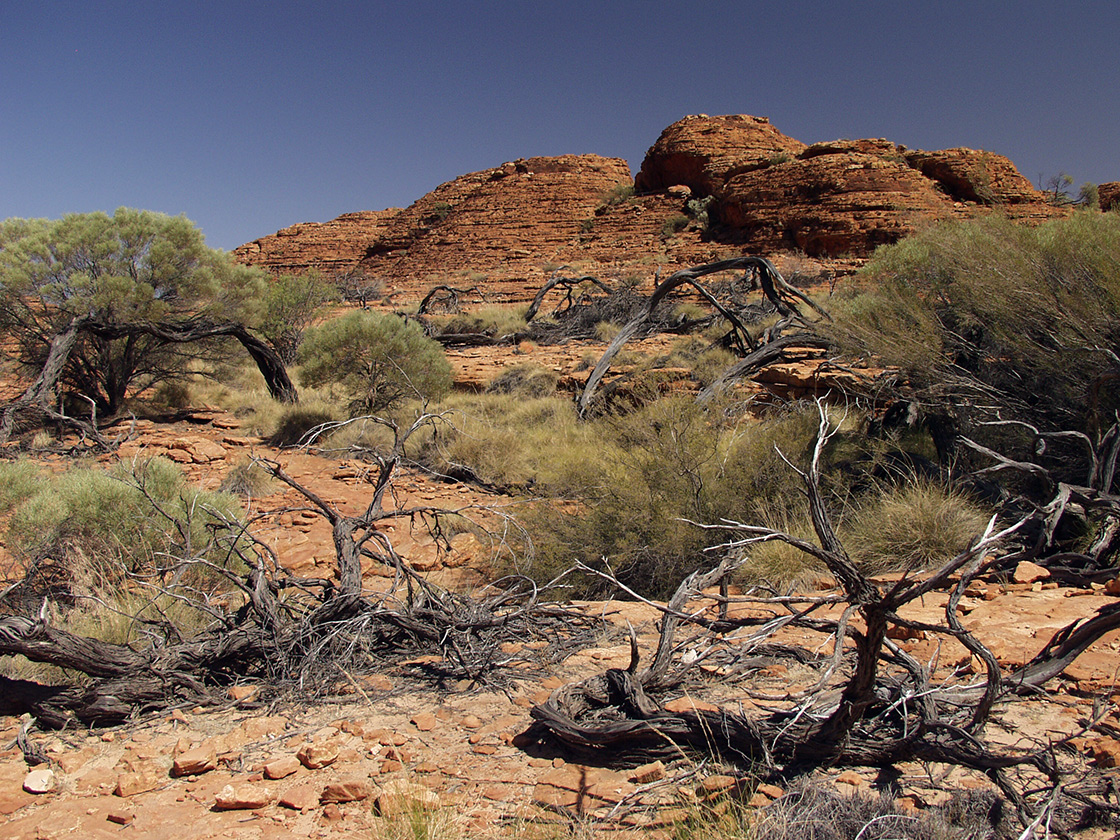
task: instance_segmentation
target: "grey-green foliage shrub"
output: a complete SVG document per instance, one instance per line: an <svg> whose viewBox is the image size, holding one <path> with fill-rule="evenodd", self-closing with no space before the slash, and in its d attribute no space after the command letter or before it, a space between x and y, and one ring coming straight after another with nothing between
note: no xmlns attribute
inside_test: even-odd
<svg viewBox="0 0 1120 840"><path fill-rule="evenodd" d="M465 465L483 480L496 485L530 490L534 495L543 493L551 497L581 497L599 478L598 462L604 444L594 425L579 422L573 401L554 396L534 397L519 393L454 394L433 408L443 414L443 419L421 429L409 441L408 455L424 466L443 474L459 465Z"/></svg>
<svg viewBox="0 0 1120 840"><path fill-rule="evenodd" d="M595 466L599 473L578 506L539 506L528 518L537 559L528 572L543 581L578 559L594 566L606 560L622 580L646 595L665 595L689 572L714 560L703 549L719 539L692 523L715 523L724 517L754 524L783 512L796 519L804 510L798 479L774 448L796 461L803 459L816 432L816 412L799 409L765 421L741 424L725 422L720 412L706 410L687 399L664 398L629 414L598 419L603 440Z"/></svg>
<svg viewBox="0 0 1120 840"><path fill-rule="evenodd" d="M40 489L43 475L43 468L32 461L20 459L12 461L0 461L0 513L4 513Z"/></svg>
<svg viewBox="0 0 1120 840"><path fill-rule="evenodd" d="M306 386L337 385L345 392L352 416L381 412L407 399L437 399L449 392L452 382L452 371L441 346L426 336L418 324L396 316L364 311L355 311L308 330L300 350L301 382Z"/></svg>
<svg viewBox="0 0 1120 840"><path fill-rule="evenodd" d="M969 381L997 390L986 395L987 401L1000 401L1020 418L1052 428L1074 428L1091 432L1120 405L1120 388L1111 387L1120 368L1120 216L1084 211L1031 228L1000 217L940 224L896 244L878 249L851 288L836 298L832 308L838 337L848 349L870 352L887 364L900 366L917 386Z"/></svg>
<svg viewBox="0 0 1120 840"><path fill-rule="evenodd" d="M298 275L285 274L269 282L264 293L264 312L259 327L261 333L277 352L285 364L294 364L305 332L325 305L338 300L340 293L337 285L315 270Z"/></svg>
<svg viewBox="0 0 1120 840"><path fill-rule="evenodd" d="M36 489L13 506L4 537L5 544L16 559L28 566L48 558L64 570L73 571L77 564L92 563L100 577L112 580L127 572L161 570L175 563L173 558L200 557L225 565L227 556L210 542L213 535L235 526L242 509L229 494L211 492L187 483L177 464L156 458L135 463L121 462L108 471L99 467L77 467L39 481Z"/></svg>
<svg viewBox="0 0 1120 840"><path fill-rule="evenodd" d="M253 325L259 315L265 275L262 270L235 263L228 254L205 247L202 233L186 218L120 207L112 216L103 213L69 214L59 219L9 219L0 223L0 327L12 340L18 360L38 372L47 358L51 339L78 317L106 328L143 323L234 322ZM93 400L102 416L118 412L127 396L185 374L189 360L201 355L224 356L225 344L210 342L180 343L149 335L117 337L81 333L59 377L62 388Z"/></svg>

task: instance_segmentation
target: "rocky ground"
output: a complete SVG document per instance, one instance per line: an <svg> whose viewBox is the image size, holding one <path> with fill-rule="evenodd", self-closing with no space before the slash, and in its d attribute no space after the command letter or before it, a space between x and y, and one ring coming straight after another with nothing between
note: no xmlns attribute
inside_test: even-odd
<svg viewBox="0 0 1120 840"><path fill-rule="evenodd" d="M656 645L656 611L647 605L612 602L579 605L586 612L609 619L603 632L561 660L543 661L540 643L529 640L506 643L506 679L495 685L433 683L424 657L395 664L381 673L342 681L333 696L263 702L253 686L234 687L224 708L185 708L108 731L31 732L32 741L51 761L32 769L16 744L20 720L0 717L0 835L11 838L111 837L261 838L297 836L398 836L402 822L449 834L560 836L576 824L611 832L658 831L669 838L675 821L695 811L697 804L733 794L759 806L782 794L781 786L759 783L730 766L687 759L627 768L587 767L562 750L545 748L527 735L530 707L545 700L553 688L629 662L630 648L620 628L634 626L645 657ZM171 425L141 420L119 455L162 454L182 464L191 478L216 487L233 462L255 453L276 457L290 475L345 511L364 505L369 483L362 464L303 452L277 452L241 429L237 419L217 409L201 409ZM1048 581L1044 572L1025 568L1011 581L976 584L961 605L965 623L1007 666L1024 662L1042 647L1055 630L1120 595L1118 582L1076 590ZM1067 669L1055 696L1014 703L990 735L1008 745L1053 741L1080 729L1098 699L1115 698L1120 667L1120 632L1104 637ZM275 514L261 534L295 572L318 576L330 571L334 561L329 529L319 517L298 510L298 496L279 488L253 503L255 510ZM486 583L490 552L468 533L453 538L451 552L439 551L428 536L401 527L391 537L418 569L445 585L467 589ZM904 764L901 804L919 811L947 800L951 788L988 787L983 775ZM1120 779L1120 728L1115 706L1102 733L1083 734L1074 740L1062 759ZM401 498L455 505L496 500L464 487L406 472L397 486ZM668 705L754 704L715 670ZM942 668L973 669L967 653L921 637L898 640L908 651ZM874 791L875 773L838 768L821 776L822 783L843 793ZM753 674L751 685L780 693L809 678L776 663ZM587 348L565 347L552 354L528 345L522 354L565 373ZM490 379L484 355L468 349L455 356L460 381ZM914 616L936 621L944 598L932 595L915 608ZM366 586L383 585L371 567Z"/></svg>

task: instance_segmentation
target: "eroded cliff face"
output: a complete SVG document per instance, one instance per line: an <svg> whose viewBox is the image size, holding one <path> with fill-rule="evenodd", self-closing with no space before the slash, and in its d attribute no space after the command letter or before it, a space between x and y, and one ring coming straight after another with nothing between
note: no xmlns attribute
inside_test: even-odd
<svg viewBox="0 0 1120 840"><path fill-rule="evenodd" d="M1054 209L1006 157L990 152L959 148L930 152L911 150L885 139L836 140L807 146L784 136L761 118L691 116L669 126L646 155L637 186L655 191L683 184L699 195L711 197L712 237L756 251L798 249L814 257L865 256L879 245L894 242L929 220L976 215L997 210L1018 219L1041 220L1062 212Z"/></svg>
<svg viewBox="0 0 1120 840"><path fill-rule="evenodd" d="M369 242L380 238L388 226L402 211L398 209L347 213L325 223L309 222L296 224L236 248L233 252L235 258L244 263L256 265L276 273L298 273L313 268L329 273L342 272L352 269L364 255Z"/></svg>
<svg viewBox="0 0 1120 840"><path fill-rule="evenodd" d="M809 145L781 133L765 118L741 115L713 116L689 116L667 127L648 152L635 180L625 160L582 154L522 159L448 181L404 209L350 213L328 222L298 224L237 248L236 258L278 273L317 268L328 273L360 272L381 281L396 302L419 298L436 283L476 289L476 302L526 301L552 272L588 273L607 279L627 277L644 284L676 268L743 253L801 253L817 259L862 258L879 245L895 241L932 220L999 212L1033 222L1065 211L1052 208L1004 155L962 148L928 152L911 150L884 139L840 140ZM1102 201L1113 200L1102 186Z"/></svg>

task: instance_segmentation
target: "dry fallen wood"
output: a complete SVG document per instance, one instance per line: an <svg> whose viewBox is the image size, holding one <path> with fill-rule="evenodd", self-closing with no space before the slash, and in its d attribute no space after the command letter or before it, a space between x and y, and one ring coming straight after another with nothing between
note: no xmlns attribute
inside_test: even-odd
<svg viewBox="0 0 1120 840"><path fill-rule="evenodd" d="M995 518L969 548L926 577L905 576L894 585L876 585L851 562L837 536L819 490L819 459L833 429L819 400L820 426L808 468L799 470L809 501L816 543L765 527L729 522L706 526L730 537L713 549L725 558L714 568L688 576L662 610L661 635L650 667L639 670L636 649L629 669L614 669L559 689L532 710L536 738L558 741L592 761L618 765L699 752L756 769L761 765L786 774L832 765L888 766L907 759L954 764L987 773L1027 820L1037 816L1009 771L1026 766L1052 786L1062 784L1063 775L1052 748L1000 749L985 741L985 727L997 707L1020 694L1036 694L1102 635L1120 626L1120 604L1110 604L1060 629L1030 662L1007 671L958 618L960 597L976 574L996 563L991 556L1010 544L1031 517L997 528ZM782 701L773 711L747 714L737 708L667 712L657 698L666 690L695 675L695 669L717 649L726 651L725 663L746 658L788 626L831 639L834 657L817 663L823 676L809 691L769 699ZM757 596L740 600L773 608L767 615L731 616L710 589L743 562L750 546L777 539L822 560L837 581L840 598L799 599ZM985 664L981 676L971 681L937 674L886 638L889 625L910 626L959 642ZM948 593L945 624L916 623L899 617L901 607L934 592ZM684 626L696 629L706 648L704 655L682 660L675 636ZM817 616L823 606L836 607L838 601L847 606L838 619ZM728 638L738 628L755 628L749 637Z"/></svg>

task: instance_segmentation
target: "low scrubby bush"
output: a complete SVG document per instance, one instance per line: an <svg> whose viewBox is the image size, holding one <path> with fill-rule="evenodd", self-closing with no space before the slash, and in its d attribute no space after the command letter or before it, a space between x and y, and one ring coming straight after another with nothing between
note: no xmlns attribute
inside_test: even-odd
<svg viewBox="0 0 1120 840"><path fill-rule="evenodd" d="M355 311L308 330L300 350L300 380L304 386L337 386L345 394L351 416L380 413L408 399L436 400L449 392L452 382L452 371L441 346L426 336L420 325L396 316L363 311Z"/></svg>
<svg viewBox="0 0 1120 840"><path fill-rule="evenodd" d="M242 509L233 497L188 484L177 464L157 458L138 462L121 462L108 471L98 467L78 467L39 481L35 489L12 507L4 538L6 547L23 567L29 570L45 561L66 583L85 577L109 585L132 572L157 573L190 560L204 559L223 566L228 558L213 540L220 533L235 529Z"/></svg>

